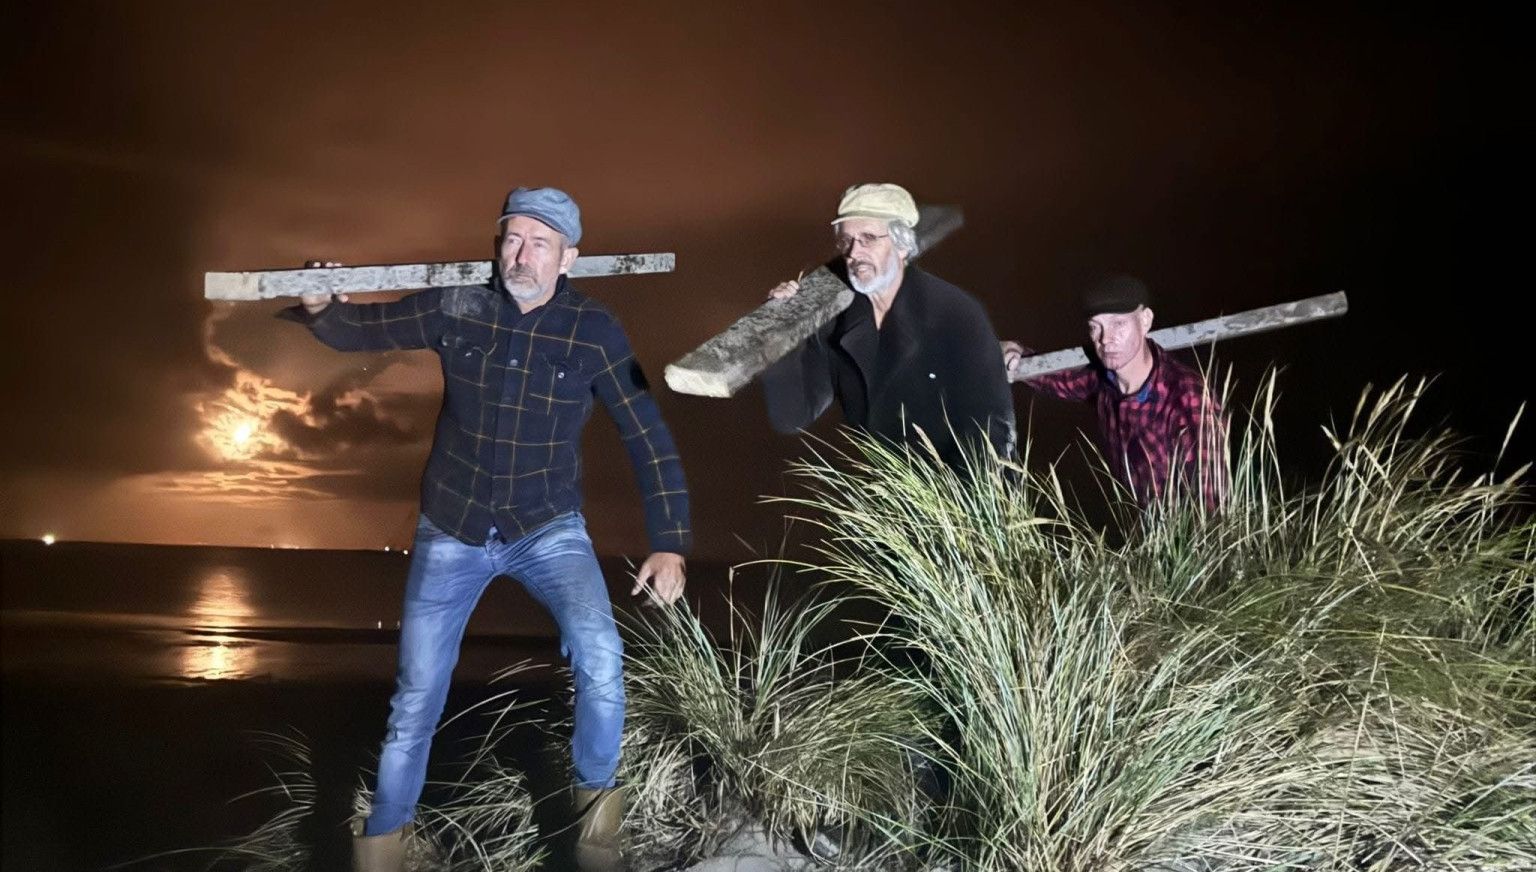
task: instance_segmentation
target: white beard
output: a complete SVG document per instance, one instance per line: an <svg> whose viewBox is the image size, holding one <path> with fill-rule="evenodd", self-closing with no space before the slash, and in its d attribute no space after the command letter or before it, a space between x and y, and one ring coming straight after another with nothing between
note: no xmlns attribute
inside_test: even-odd
<svg viewBox="0 0 1536 872"><path fill-rule="evenodd" d="M542 288L532 284L511 283L506 285L509 294L513 299L524 302L535 300L542 296L544 292Z"/></svg>
<svg viewBox="0 0 1536 872"><path fill-rule="evenodd" d="M543 291L532 277L527 275L510 275L506 272L502 272L502 282L507 291L514 299L526 302L536 299L542 295Z"/></svg>
<svg viewBox="0 0 1536 872"><path fill-rule="evenodd" d="M892 250L882 268L876 275L865 281L850 273L849 277L851 285L855 291L867 296L876 296L886 292L898 282L902 274L902 269L900 259L896 252Z"/></svg>

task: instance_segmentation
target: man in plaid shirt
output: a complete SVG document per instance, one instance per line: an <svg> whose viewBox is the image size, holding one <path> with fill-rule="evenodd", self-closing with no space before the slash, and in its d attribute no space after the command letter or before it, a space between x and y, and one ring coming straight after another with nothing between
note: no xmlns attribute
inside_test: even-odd
<svg viewBox="0 0 1536 872"><path fill-rule="evenodd" d="M1144 508L1173 494L1198 494L1207 510L1216 511L1227 496L1226 429L1221 408L1200 373L1174 359L1147 337L1154 319L1146 286L1130 276L1117 276L1095 285L1082 298L1095 360L1079 369L1024 379L1030 388L1062 399L1095 402L1105 460ZM1000 343L1010 379L1027 350L1015 341Z"/></svg>
<svg viewBox="0 0 1536 872"><path fill-rule="evenodd" d="M513 576L553 615L574 674L575 702L572 748L576 801L583 814L575 864L583 870L618 868L617 834L623 799L615 784L625 706L621 646L605 584L581 512L580 437L596 396L614 419L636 474L653 554L641 565L634 588L669 604L682 594L690 538L688 497L678 454L617 318L570 286L566 274L579 253L580 217L576 204L560 190L518 188L509 194L501 215L494 275L487 285L428 289L386 304L355 305L321 296L281 314L306 324L318 339L339 350L432 349L441 359L445 392L421 491L421 508L404 600L397 681L370 814L354 841L354 869L400 871L416 805L423 788L431 739L442 713L467 620L487 585L497 575Z"/></svg>

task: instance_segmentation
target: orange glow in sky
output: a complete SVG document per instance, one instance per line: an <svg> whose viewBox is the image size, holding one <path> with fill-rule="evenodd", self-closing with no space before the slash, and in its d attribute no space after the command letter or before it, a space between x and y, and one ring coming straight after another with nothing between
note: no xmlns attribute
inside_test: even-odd
<svg viewBox="0 0 1536 872"><path fill-rule="evenodd" d="M222 458L231 461L247 460L255 456L263 442L256 438L261 431L261 422L254 418L238 413L227 412L220 415L210 422L204 435L207 440L217 451Z"/></svg>

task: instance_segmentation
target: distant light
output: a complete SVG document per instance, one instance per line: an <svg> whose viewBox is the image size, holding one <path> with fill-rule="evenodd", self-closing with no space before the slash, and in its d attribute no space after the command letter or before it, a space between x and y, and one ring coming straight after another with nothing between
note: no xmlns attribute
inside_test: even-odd
<svg viewBox="0 0 1536 872"><path fill-rule="evenodd" d="M56 543L56 538L54 534L48 533L40 537L43 544L51 546Z"/></svg>
<svg viewBox="0 0 1536 872"><path fill-rule="evenodd" d="M402 549L402 554L407 555L410 553L409 549Z"/></svg>
<svg viewBox="0 0 1536 872"><path fill-rule="evenodd" d="M387 545L382 549L386 552L389 552L391 549L391 547Z"/></svg>

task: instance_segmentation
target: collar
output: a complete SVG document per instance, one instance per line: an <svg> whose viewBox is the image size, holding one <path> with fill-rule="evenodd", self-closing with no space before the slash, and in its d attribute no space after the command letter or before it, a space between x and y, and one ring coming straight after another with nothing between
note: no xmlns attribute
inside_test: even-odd
<svg viewBox="0 0 1536 872"><path fill-rule="evenodd" d="M1114 372L1104 368L1100 368L1101 376L1110 389L1114 391L1116 395L1123 399L1127 396L1133 397L1137 403L1146 403L1152 398L1154 382L1160 377L1163 351L1153 340L1147 339L1147 344L1153 358L1153 365L1143 383L1134 395L1126 395L1121 392Z"/></svg>
<svg viewBox="0 0 1536 872"><path fill-rule="evenodd" d="M549 299L539 306L527 312L523 313L515 300L505 286L498 271L493 267L492 277L488 284L491 290L504 304L516 308L520 315L531 315L556 302L564 302L571 290L568 281L568 276L563 274L558 277L554 292Z"/></svg>

